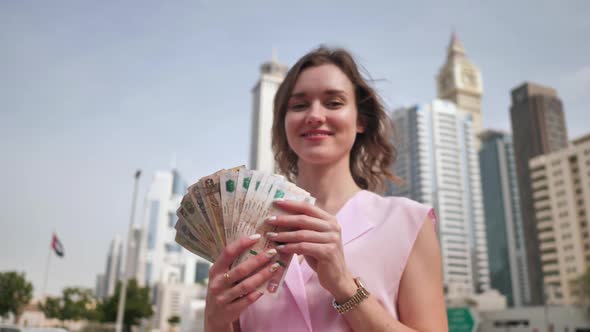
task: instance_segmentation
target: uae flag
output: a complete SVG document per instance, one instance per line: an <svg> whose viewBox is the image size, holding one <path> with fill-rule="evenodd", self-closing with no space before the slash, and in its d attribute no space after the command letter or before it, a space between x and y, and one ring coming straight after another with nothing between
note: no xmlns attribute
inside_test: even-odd
<svg viewBox="0 0 590 332"><path fill-rule="evenodd" d="M55 234L53 234L51 246L57 256L62 257L64 256L64 250L63 246L61 242Z"/></svg>

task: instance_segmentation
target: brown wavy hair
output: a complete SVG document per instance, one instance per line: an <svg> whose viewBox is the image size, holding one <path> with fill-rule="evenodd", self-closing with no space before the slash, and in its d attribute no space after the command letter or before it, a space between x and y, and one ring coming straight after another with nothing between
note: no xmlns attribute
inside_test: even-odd
<svg viewBox="0 0 590 332"><path fill-rule="evenodd" d="M288 144L285 127L285 119L288 103L296 83L301 73L307 68L330 64L337 66L348 78L353 84L358 115L358 119L364 127L364 132L357 135L350 154L350 169L354 180L360 188L382 193L386 189L386 179L399 183L399 179L391 172L391 166L397 157L397 152L392 143L393 127L390 119L386 112L380 97L361 74L351 54L346 50L338 48L333 49L322 46L305 55L291 67L275 95L274 104L274 116L272 132L272 147L279 171L293 182L298 174L298 157Z"/></svg>

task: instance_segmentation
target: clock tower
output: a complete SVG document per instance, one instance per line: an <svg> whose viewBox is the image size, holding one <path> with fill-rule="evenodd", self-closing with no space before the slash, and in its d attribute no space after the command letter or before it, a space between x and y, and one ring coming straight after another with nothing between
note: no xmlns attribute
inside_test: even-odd
<svg viewBox="0 0 590 332"><path fill-rule="evenodd" d="M467 58L464 47L454 32L453 33L448 48L446 61L440 70L437 77L437 90L438 98L451 101L457 105L459 109L471 114L473 119L473 124L474 134L476 141L476 147L479 151L480 143L477 135L482 131L481 108L481 101L483 88L480 70Z"/></svg>

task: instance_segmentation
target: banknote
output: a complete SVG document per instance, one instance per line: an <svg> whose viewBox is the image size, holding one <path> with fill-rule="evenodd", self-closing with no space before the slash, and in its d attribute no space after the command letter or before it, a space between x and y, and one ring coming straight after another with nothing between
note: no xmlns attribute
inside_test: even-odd
<svg viewBox="0 0 590 332"><path fill-rule="evenodd" d="M175 241L180 245L191 252L211 262L215 262L215 258L208 252L199 244L199 240L194 236L184 224L184 222L179 219L175 227L177 231L175 238Z"/></svg>
<svg viewBox="0 0 590 332"><path fill-rule="evenodd" d="M214 235L217 243L225 247L226 243L225 236L225 232L223 228L223 216L221 206L221 201L219 179L220 173L224 170L221 170L211 175L201 178L198 182L198 187L204 202L207 213L209 217Z"/></svg>
<svg viewBox="0 0 590 332"><path fill-rule="evenodd" d="M197 208L197 212L201 217L205 224L208 230L211 235L213 234L213 226L207 213L204 201L200 193L197 183L188 188L188 195L184 196L190 196L190 198ZM217 245L221 245L220 243Z"/></svg>
<svg viewBox="0 0 590 332"><path fill-rule="evenodd" d="M232 239L232 227L234 207L234 200L237 188L238 178L239 172L244 172L246 168L243 165L229 170L220 174L220 188L223 220L226 242Z"/></svg>
<svg viewBox="0 0 590 332"><path fill-rule="evenodd" d="M246 169L244 171L240 171L238 175L237 185L236 192L234 200L234 210L232 214L232 220L231 224L232 230L230 231L231 237L228 241L230 243L237 240L237 228L239 223L240 213L242 211L247 192L250 184L253 173L253 171Z"/></svg>
<svg viewBox="0 0 590 332"><path fill-rule="evenodd" d="M178 208L177 213L178 218L184 220L189 228L210 251L209 251L213 256L217 256L218 252L217 246L214 238L202 216L197 212L197 208L188 195L185 195L181 202L181 206Z"/></svg>
<svg viewBox="0 0 590 332"><path fill-rule="evenodd" d="M245 198L243 207L239 215L238 219L237 232L240 234L247 234L246 231L247 226L246 222L249 218L254 204L256 203L255 200L256 195L259 189L263 186L270 174L258 171L254 171L252 175L251 181Z"/></svg>
<svg viewBox="0 0 590 332"><path fill-rule="evenodd" d="M278 244L265 238L266 233L285 231L290 229L275 227L263 221L268 217L283 215L288 213L277 208L273 202L277 199L295 200L314 204L315 200L309 193L288 181L283 176L255 170L250 170L243 166L223 169L202 178L188 188L188 193L183 197L177 210L178 221L175 226L176 232L175 241L190 252L214 263L226 245L239 239L256 233L262 235L261 239L249 250L236 259L232 264L232 268L257 255L277 246ZM280 286L293 255L278 255L273 258L273 262L277 262L285 268L273 278ZM266 284L259 289L266 293Z"/></svg>

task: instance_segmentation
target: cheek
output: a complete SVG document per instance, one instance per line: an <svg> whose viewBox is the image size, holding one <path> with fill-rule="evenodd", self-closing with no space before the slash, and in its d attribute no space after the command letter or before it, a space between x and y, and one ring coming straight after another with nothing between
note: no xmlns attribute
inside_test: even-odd
<svg viewBox="0 0 590 332"><path fill-rule="evenodd" d="M292 144L292 140L296 134L299 120L298 119L295 113L286 112L284 123L285 129L285 133L287 137L287 140L290 146Z"/></svg>

